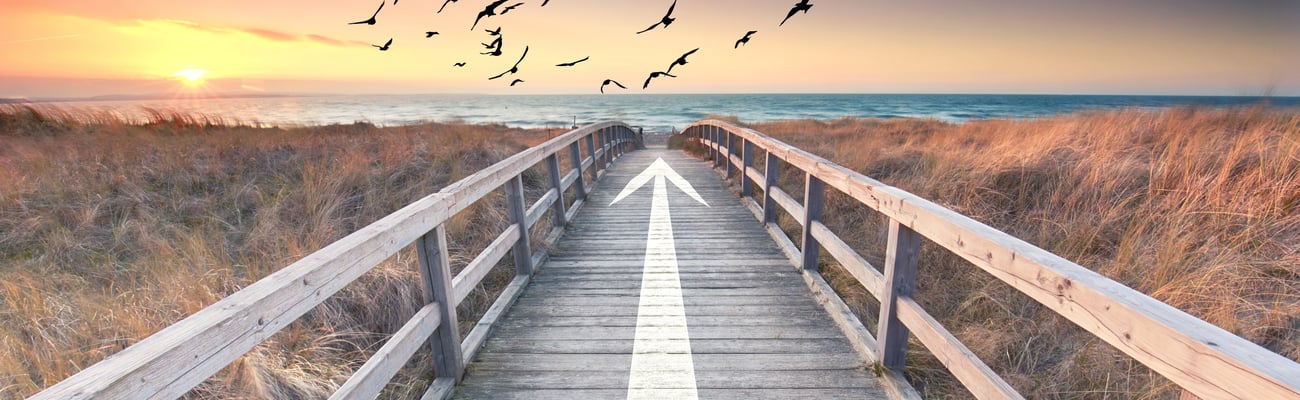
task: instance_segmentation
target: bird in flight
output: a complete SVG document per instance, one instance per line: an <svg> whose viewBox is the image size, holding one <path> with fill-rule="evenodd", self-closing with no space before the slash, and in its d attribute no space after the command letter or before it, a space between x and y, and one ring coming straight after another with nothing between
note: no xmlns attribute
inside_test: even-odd
<svg viewBox="0 0 1300 400"><path fill-rule="evenodd" d="M666 72L660 72L656 71L651 73L643 85L643 89L646 89L651 81L653 79L657 78L661 76L665 76L673 78L677 77Z"/></svg>
<svg viewBox="0 0 1300 400"><path fill-rule="evenodd" d="M453 64L454 67L464 67L466 64L466 62L458 62Z"/></svg>
<svg viewBox="0 0 1300 400"><path fill-rule="evenodd" d="M810 10L813 5L808 2L811 0L800 0L800 2L795 4L789 12L785 18L778 26L781 26L790 18L800 11L804 12L805 14Z"/></svg>
<svg viewBox="0 0 1300 400"><path fill-rule="evenodd" d="M523 83L525 81L521 79L515 79L511 82L510 86L512 86L512 87L519 83Z"/></svg>
<svg viewBox="0 0 1300 400"><path fill-rule="evenodd" d="M548 4L550 0L544 0L541 5L541 7L543 7L547 5L547 2Z"/></svg>
<svg viewBox="0 0 1300 400"><path fill-rule="evenodd" d="M429 32L425 32L426 36L426 38L430 38L435 35L439 35L439 32L433 31L427 31Z"/></svg>
<svg viewBox="0 0 1300 400"><path fill-rule="evenodd" d="M518 68L519 64L523 61L527 54L529 49L527 45L520 59L516 62L512 68L502 73L487 79L492 80L497 79L507 74L514 74L518 72Z"/></svg>
<svg viewBox="0 0 1300 400"><path fill-rule="evenodd" d="M501 31L501 27L499 27L495 30L489 30L485 29L486 32L491 36L499 36Z"/></svg>
<svg viewBox="0 0 1300 400"><path fill-rule="evenodd" d="M486 6L484 10L479 12L474 23L471 28L472 31L476 26L479 21L484 17L488 17L498 15L496 8L504 4L507 0L496 0Z"/></svg>
<svg viewBox="0 0 1300 400"><path fill-rule="evenodd" d="M392 37L382 46L372 44L371 46L377 48L381 51L388 51L393 41Z"/></svg>
<svg viewBox="0 0 1300 400"><path fill-rule="evenodd" d="M699 50L699 48L696 48L687 52L674 61L667 69L666 73L670 73L673 67L679 65L684 65L688 64L686 58Z"/></svg>
<svg viewBox="0 0 1300 400"><path fill-rule="evenodd" d="M560 67L566 67L573 66L584 61L586 61L591 57L588 57L590 56L582 58L582 59L570 62L558 64L555 66Z"/></svg>
<svg viewBox="0 0 1300 400"><path fill-rule="evenodd" d="M507 12L524 4L523 2L520 2L506 7L501 10L500 15L503 15L507 13Z"/></svg>
<svg viewBox="0 0 1300 400"><path fill-rule="evenodd" d="M613 84L623 89L627 89L625 86L618 82L611 79L605 79L602 84L600 88L600 92L604 95L604 87L610 84Z"/></svg>
<svg viewBox="0 0 1300 400"><path fill-rule="evenodd" d="M444 4L441 6L437 13L441 13L443 10L449 3L453 3L459 1L457 0L445 0Z"/></svg>
<svg viewBox="0 0 1300 400"><path fill-rule="evenodd" d="M666 29L671 23L675 21L671 16L676 4L676 0L674 0L673 4L672 4L663 18L658 22L643 30L635 33L640 34L646 32L655 28L661 25Z"/></svg>
<svg viewBox="0 0 1300 400"><path fill-rule="evenodd" d="M734 48L738 48L740 45L748 43L750 39L753 34L757 33L757 31L748 31L743 37L736 41L735 46Z"/></svg>
<svg viewBox="0 0 1300 400"><path fill-rule="evenodd" d="M497 37L492 43L483 44L487 50L491 51L479 53L483 55L498 56L502 55L503 49L503 42L501 37Z"/></svg>
<svg viewBox="0 0 1300 400"><path fill-rule="evenodd" d="M377 22L376 18L378 13L381 11L385 3L382 1L380 6L370 18L366 20L348 23L351 24L358 24L375 25Z"/></svg>

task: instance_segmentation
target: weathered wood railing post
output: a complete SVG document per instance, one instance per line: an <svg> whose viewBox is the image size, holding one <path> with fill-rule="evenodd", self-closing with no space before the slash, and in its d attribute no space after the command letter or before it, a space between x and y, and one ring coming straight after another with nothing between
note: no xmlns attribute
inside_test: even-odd
<svg viewBox="0 0 1300 400"><path fill-rule="evenodd" d="M599 160L597 157L597 150L595 146L595 137L596 133L592 133L585 136L585 140L587 144L589 155L592 160L592 166L590 167L593 171L593 181L597 177L595 172L599 170L598 162L599 164Z"/></svg>
<svg viewBox="0 0 1300 400"><path fill-rule="evenodd" d="M436 377L451 378L458 384L463 377L464 368L458 319L452 282L453 278L450 267L445 225L441 224L415 242L423 285L424 301L428 303L437 303L441 321L430 340Z"/></svg>
<svg viewBox="0 0 1300 400"><path fill-rule="evenodd" d="M729 179L732 175L733 170L737 168L732 159L732 155L738 154L735 144L737 136L728 130L724 130L726 136L727 150L727 154L725 159L726 163L726 167L724 175L724 179Z"/></svg>
<svg viewBox="0 0 1300 400"><path fill-rule="evenodd" d="M717 127L710 127L710 133L711 147L713 159L713 168L720 166L721 160L721 154L720 135L721 129Z"/></svg>
<svg viewBox="0 0 1300 400"><path fill-rule="evenodd" d="M905 361L909 330L898 318L898 299L902 297L910 297L914 294L921 238L919 234L896 220L891 219L889 223L889 233L886 254L884 277L885 286L881 306L877 336L877 354L880 358L883 367L902 372Z"/></svg>
<svg viewBox="0 0 1300 400"><path fill-rule="evenodd" d="M804 208L805 214L803 219L802 234L802 268L806 270L817 271L820 248L819 243L812 233L814 222L820 221L822 216L825 185L823 181L815 176L810 172L805 172L806 180L804 198Z"/></svg>
<svg viewBox="0 0 1300 400"><path fill-rule="evenodd" d="M504 185L509 213L510 222L518 225L520 236L513 248L516 270L516 276L527 276L532 274L532 255L525 200L522 182L522 176L517 175Z"/></svg>
<svg viewBox="0 0 1300 400"><path fill-rule="evenodd" d="M559 161L558 154L552 154L546 158L546 161L550 186L557 192L557 197L552 206L552 216L553 228L561 228L567 225L566 212L566 208Z"/></svg>
<svg viewBox="0 0 1300 400"><path fill-rule="evenodd" d="M596 164L597 170L604 170L607 165L608 152L609 154L606 138L606 133L604 129L600 129L595 133L596 137L596 142L598 143L600 151L600 156L595 160Z"/></svg>
<svg viewBox="0 0 1300 400"><path fill-rule="evenodd" d="M570 146L570 155L573 171L576 171L576 177L574 182L575 188L575 201L580 200L585 201L587 197L584 174L583 174L581 150L581 140L573 142Z"/></svg>
<svg viewBox="0 0 1300 400"><path fill-rule="evenodd" d="M745 198L753 198L753 183L749 178L748 171L753 167L754 161L754 146L753 142L742 138L743 145L742 152L743 150L742 159L743 161L740 174L741 180L741 196Z"/></svg>
<svg viewBox="0 0 1300 400"><path fill-rule="evenodd" d="M778 186L778 180L780 172L780 158L769 150L766 155L765 168L765 180L763 188L764 200L762 209L764 214L763 219L764 224L774 223L776 221L778 205L773 195L772 189Z"/></svg>

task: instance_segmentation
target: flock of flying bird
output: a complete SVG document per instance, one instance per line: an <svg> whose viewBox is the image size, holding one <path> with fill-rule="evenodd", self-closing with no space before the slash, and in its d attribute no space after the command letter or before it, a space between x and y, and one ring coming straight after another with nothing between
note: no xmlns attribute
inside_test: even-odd
<svg viewBox="0 0 1300 400"><path fill-rule="evenodd" d="M494 0L478 13L470 29L472 31L476 28L478 23L486 17L502 15L523 5L523 1L505 5L509 0ZM687 64L687 58L701 49L696 48L683 54L670 64L666 70L650 72L643 84L643 90L649 87L652 80L662 77L676 78L671 72L675 66L683 66ZM482 44L486 51L479 54L487 56L501 56L503 52L503 39L500 26L494 30L485 29L489 36L495 38L489 42ZM665 15L657 22L647 28L635 33L640 34L662 27L666 29L677 19L672 16L678 0L674 0ZM800 0L790 10L778 26L782 25L799 12L807 13L811 8L810 0ZM518 73L520 65L528 54L529 47L525 46L523 53L510 69L486 79L493 80ZM388 0L381 0L380 6L368 19L349 23L351 25L376 25L379 14L383 9ZM747 44L756 31L751 29L735 42L734 49ZM605 79L600 86L600 91L603 95L606 86L612 84L622 89L628 89L624 85L612 79ZM590 59L589 56L575 61L557 64L556 67L571 67ZM371 45L381 51L389 50L394 41L391 37L382 45ZM445 0L437 12L440 13L450 4L460 0ZM424 38L431 38L440 33L435 31L427 31ZM516 78L509 85L514 86L525 81ZM454 67L463 67L468 63L461 61L453 64ZM545 7L550 0L542 0L541 6ZM397 4L399 0L393 0L393 5Z"/></svg>

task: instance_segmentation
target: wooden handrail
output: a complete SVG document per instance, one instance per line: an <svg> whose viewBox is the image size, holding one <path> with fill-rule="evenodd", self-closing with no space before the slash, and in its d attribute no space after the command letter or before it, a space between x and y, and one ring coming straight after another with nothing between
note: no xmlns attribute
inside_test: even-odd
<svg viewBox="0 0 1300 400"><path fill-rule="evenodd" d="M444 221L498 189L506 187L515 214L522 214L522 188L516 185L523 171L544 162L553 194L540 200L542 210L550 209L558 224L582 205L587 189L581 188L572 208L565 211L559 172L558 154L577 158L584 140L592 157L578 164L578 183L587 168L606 169L616 157L639 146L640 136L629 126L620 122L603 122L576 129L518 153L408 205L287 266L119 352L34 395L32 399L157 398L167 399L181 396L385 260L410 245L417 243L426 293L425 306L344 387L340 397L364 396L375 392L377 377L385 381L414 353L410 343L432 342L437 378L428 392L442 394L460 378L465 365L461 356L463 343L459 340L455 307L512 245L526 249L527 231L532 224L525 215L517 215L501 235L453 285L447 263ZM512 283L496 301L513 302L523 286ZM532 263L533 254L523 254L517 263ZM468 340L478 340L486 334L471 334ZM480 321L481 326L491 326L494 321Z"/></svg>
<svg viewBox="0 0 1300 400"><path fill-rule="evenodd" d="M729 177L737 147L743 147L744 159L750 161L753 146L767 153L767 172L740 173L740 181L749 180L764 188L763 221L773 222L777 205L794 212L808 207L793 207L776 186L777 162L800 170L889 218L892 226L917 234L974 264L1201 398L1300 398L1300 364L1047 251L905 191L890 186L758 132L718 120L703 120L687 126L681 133L706 145L715 166L727 165ZM833 232L815 220L809 225L803 215L793 215L805 231L805 242L828 244L828 253L850 267L850 272L882 301L879 348L868 356L888 367L901 367L891 354L902 354L909 328L925 333L920 338L948 359L942 361L979 398L1006 398L1019 396L959 343L935 344L935 340L957 341L910 297L909 273L896 274L899 264L889 257L883 278L872 274L862 258L852 253ZM780 241L790 242L779 229L768 229ZM893 288L877 294L874 289L883 285ZM909 240L890 241L899 245L911 245ZM886 253L902 251L891 246Z"/></svg>

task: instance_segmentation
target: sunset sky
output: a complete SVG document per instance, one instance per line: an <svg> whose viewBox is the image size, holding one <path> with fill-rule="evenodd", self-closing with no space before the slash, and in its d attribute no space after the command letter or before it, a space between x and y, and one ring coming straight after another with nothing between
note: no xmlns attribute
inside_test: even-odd
<svg viewBox="0 0 1300 400"><path fill-rule="evenodd" d="M1051 93L1300 95L1300 2L1285 0L1212 1L1208 0L922 0L912 1L812 0L813 8L777 27L796 0L678 0L672 26L634 34L660 20L673 0L549 0L528 0L507 14L484 18L473 31L470 26L490 0L460 0L435 13L444 0L388 0L373 26L346 24L370 17L381 1L234 0L212 1L0 0L0 97L58 97L189 92L222 93L595 93L605 78L617 79L631 89L617 93ZM675 79L657 79L645 92L640 88L649 72L664 70L679 55L698 46L688 65L674 67ZM503 56L479 55L491 38L483 29L503 27ZM510 69L527 45L530 50L515 75L492 81L486 78ZM748 30L758 30L748 45L734 50L733 44ZM565 69L554 65L590 56L590 60ZM393 39L391 50L383 53L370 46ZM510 88L513 77L526 81ZM424 31L441 32L427 40Z"/></svg>

